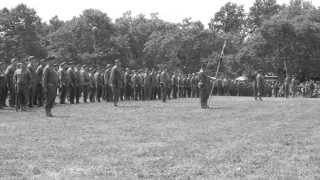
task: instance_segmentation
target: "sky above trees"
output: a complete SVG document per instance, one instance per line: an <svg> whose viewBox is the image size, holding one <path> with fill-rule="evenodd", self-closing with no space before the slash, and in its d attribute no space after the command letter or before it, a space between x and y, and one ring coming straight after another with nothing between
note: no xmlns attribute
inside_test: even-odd
<svg viewBox="0 0 320 180"><path fill-rule="evenodd" d="M80 15L84 10L89 8L98 9L108 14L108 15L113 21L127 11L132 11L132 14L143 14L148 15L151 13L159 13L159 17L164 20L172 22L179 22L186 17L190 17L194 20L200 20L205 25L207 25L216 12L226 3L230 0L133 0L68 0L56 0L52 1L44 0L1 0L0 9L5 7L10 8L14 7L18 4L23 3L30 7L34 8L39 16L46 22L56 15L62 20L70 20L72 17ZM254 4L254 0L231 0L231 2L234 2L245 7L246 11ZM312 3L316 6L320 6L320 0L313 0ZM278 0L277 2L281 4L285 3L288 4L290 0Z"/></svg>

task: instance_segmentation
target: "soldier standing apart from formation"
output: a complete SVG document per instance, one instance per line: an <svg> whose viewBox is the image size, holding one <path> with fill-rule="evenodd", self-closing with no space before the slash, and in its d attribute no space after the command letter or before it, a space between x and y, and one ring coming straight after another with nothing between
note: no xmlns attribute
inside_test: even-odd
<svg viewBox="0 0 320 180"><path fill-rule="evenodd" d="M208 100L210 95L211 88L210 90L210 79L215 80L215 78L213 77L208 76L205 70L206 65L204 64L203 63L199 72L199 83L198 83L200 99L201 108L204 109L205 109L209 108L208 104Z"/></svg>
<svg viewBox="0 0 320 180"><path fill-rule="evenodd" d="M264 77L262 73L262 70L259 70L256 76L257 95L256 99L257 101L257 97L261 102L262 100L262 96L264 85Z"/></svg>
<svg viewBox="0 0 320 180"><path fill-rule="evenodd" d="M161 93L161 97L163 102L166 102L167 95L168 91L168 87L170 80L167 70L167 68L163 68L165 69L161 72L160 77L160 83Z"/></svg>
<svg viewBox="0 0 320 180"><path fill-rule="evenodd" d="M115 60L115 65L112 67L110 77L110 85L112 89L113 94L113 98L114 106L118 106L119 96L120 96L121 80L120 64L119 60Z"/></svg>
<svg viewBox="0 0 320 180"><path fill-rule="evenodd" d="M54 58L48 58L48 63L43 70L42 84L43 88L44 95L46 100L45 105L46 116L49 117L53 117L51 111L53 107L55 100L57 94L58 82L59 81L57 72L54 69L53 65L52 65Z"/></svg>

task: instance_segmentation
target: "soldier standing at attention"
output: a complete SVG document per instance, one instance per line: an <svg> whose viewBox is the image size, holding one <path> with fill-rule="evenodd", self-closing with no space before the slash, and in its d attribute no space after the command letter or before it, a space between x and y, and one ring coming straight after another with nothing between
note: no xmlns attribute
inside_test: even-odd
<svg viewBox="0 0 320 180"><path fill-rule="evenodd" d="M58 72L59 84L60 104L65 104L65 102L67 94L67 87L68 83L67 79L66 70L64 63L61 63L59 66Z"/></svg>
<svg viewBox="0 0 320 180"><path fill-rule="evenodd" d="M5 64L1 62L0 63L0 109L2 109L5 104L6 98L5 94L6 92L5 93L6 89L6 82L4 70L4 66Z"/></svg>
<svg viewBox="0 0 320 180"><path fill-rule="evenodd" d="M124 80L125 96L125 100L130 100L131 98L132 93L131 92L131 77L129 68L126 68L125 71L124 76Z"/></svg>
<svg viewBox="0 0 320 180"><path fill-rule="evenodd" d="M75 83L75 94L76 104L79 104L80 103L79 100L81 96L81 92L80 79L80 72L79 65L77 65L74 67Z"/></svg>
<svg viewBox="0 0 320 180"><path fill-rule="evenodd" d="M28 96L29 103L29 107L31 107L37 103L36 100L36 92L37 82L37 78L34 66L32 62L30 61L32 61L33 57L29 57L29 60L30 62L27 66L27 72L28 72L31 79L30 86L28 92L29 98Z"/></svg>
<svg viewBox="0 0 320 180"><path fill-rule="evenodd" d="M96 100L99 102L101 102L102 93L103 85L103 80L102 76L100 72L100 70L97 70L94 75L95 84L96 94L95 92L96 96Z"/></svg>
<svg viewBox="0 0 320 180"><path fill-rule="evenodd" d="M284 80L284 95L287 99L289 96L289 92L290 88L289 90L290 82L290 77L286 75L286 78Z"/></svg>
<svg viewBox="0 0 320 180"><path fill-rule="evenodd" d="M264 78L262 72L262 70L259 70L256 76L256 81L257 89L256 87L257 91L257 95L256 95L261 102L262 100L262 96L264 85Z"/></svg>
<svg viewBox="0 0 320 180"><path fill-rule="evenodd" d="M54 68L52 64L54 59L53 57L50 57L47 65L44 67L43 72L42 82L43 90L46 101L45 108L47 118L48 117L53 117L51 111L53 107L57 93L58 81L58 75Z"/></svg>
<svg viewBox="0 0 320 180"><path fill-rule="evenodd" d="M165 69L161 72L160 77L160 82L161 94L162 102L166 102L167 95L168 91L168 87L170 80L167 70L167 68L163 68Z"/></svg>
<svg viewBox="0 0 320 180"><path fill-rule="evenodd" d="M13 80L13 76L16 69L16 59L13 59L12 58L11 63L7 68L5 72L5 76L7 81L7 86L9 94L9 105L10 107L14 107L15 105L15 101L16 103L15 99L16 97L15 88Z"/></svg>
<svg viewBox="0 0 320 180"><path fill-rule="evenodd" d="M121 81L120 63L118 59L115 60L115 65L112 67L110 77L110 85L112 89L113 97L114 106L118 106L119 96L120 95Z"/></svg>
<svg viewBox="0 0 320 180"><path fill-rule="evenodd" d="M177 99L178 85L178 81L177 77L176 72L174 72L171 78L172 93L172 95L173 99Z"/></svg>
<svg viewBox="0 0 320 180"><path fill-rule="evenodd" d="M76 82L74 71L72 65L69 66L71 67L68 67L66 74L67 75L68 83L67 87L68 91L67 93L68 95L70 104L74 104L75 94L75 80Z"/></svg>
<svg viewBox="0 0 320 180"><path fill-rule="evenodd" d="M112 98L112 94L110 85L109 81L110 77L110 70L111 72L110 66L112 65L108 64L107 63L106 70L104 72L104 76L103 74L104 78L105 93L104 97L105 95L105 100L108 102L110 102Z"/></svg>
<svg viewBox="0 0 320 180"><path fill-rule="evenodd" d="M27 103L28 96L28 92L30 85L31 78L29 73L27 71L25 64L21 63L19 63L17 68L14 73L13 78L14 83L16 92L16 110L24 111L26 110L25 107Z"/></svg>
<svg viewBox="0 0 320 180"><path fill-rule="evenodd" d="M151 100L152 92L152 78L148 70L149 69L146 69L144 79L144 100Z"/></svg>
<svg viewBox="0 0 320 180"><path fill-rule="evenodd" d="M83 99L84 103L87 103L88 96L89 80L90 82L89 78L88 71L87 73L86 67L87 66L83 65L80 71L80 80L81 90L83 93Z"/></svg>
<svg viewBox="0 0 320 180"><path fill-rule="evenodd" d="M204 109L209 108L208 104L208 100L210 95L210 79L216 79L213 77L208 76L206 72L205 71L206 66L207 65L203 64L199 72L199 83L198 83L200 99L201 108Z"/></svg>

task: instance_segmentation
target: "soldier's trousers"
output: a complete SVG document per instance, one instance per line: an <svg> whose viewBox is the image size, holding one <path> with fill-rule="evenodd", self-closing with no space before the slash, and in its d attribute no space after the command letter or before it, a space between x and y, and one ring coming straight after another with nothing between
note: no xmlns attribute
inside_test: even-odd
<svg viewBox="0 0 320 180"><path fill-rule="evenodd" d="M35 97L36 95L35 99L37 100L37 104L40 106L42 106L43 102L43 89L41 84L37 84L36 89Z"/></svg>
<svg viewBox="0 0 320 180"><path fill-rule="evenodd" d="M144 99L147 100L151 100L152 92L151 86L149 85L145 85L144 88Z"/></svg>
<svg viewBox="0 0 320 180"><path fill-rule="evenodd" d="M9 105L10 107L14 107L15 106L16 98L16 94L14 85L10 85L8 89L9 95Z"/></svg>
<svg viewBox="0 0 320 180"><path fill-rule="evenodd" d="M89 96L90 102L95 102L95 94L96 90L95 86L90 86L89 89Z"/></svg>
<svg viewBox="0 0 320 180"><path fill-rule="evenodd" d="M161 96L162 102L166 102L167 94L167 86L166 88L165 84L161 84L160 86L161 90Z"/></svg>
<svg viewBox="0 0 320 180"><path fill-rule="evenodd" d="M125 100L123 99L125 95L125 88L123 87L120 88L120 93L119 97L121 101Z"/></svg>
<svg viewBox="0 0 320 180"><path fill-rule="evenodd" d="M28 97L29 106L36 105L37 101L36 103L36 86L35 84L30 87L29 86Z"/></svg>
<svg viewBox="0 0 320 180"><path fill-rule="evenodd" d="M83 94L83 100L86 104L88 97L88 87L89 89L88 85L82 85L81 90Z"/></svg>
<svg viewBox="0 0 320 180"><path fill-rule="evenodd" d="M79 100L81 96L81 87L78 85L76 85L75 88L75 97L77 105L79 102Z"/></svg>
<svg viewBox="0 0 320 180"><path fill-rule="evenodd" d="M191 95L194 99L196 96L197 91L196 93L197 89L196 87L191 87Z"/></svg>
<svg viewBox="0 0 320 180"><path fill-rule="evenodd" d="M96 98L99 103L101 100L103 89L101 85L97 85L99 86L96 86Z"/></svg>
<svg viewBox="0 0 320 180"><path fill-rule="evenodd" d="M50 112L54 105L55 99L57 95L57 87L53 85L48 85L47 89L46 87L47 91L45 93L45 100L46 98L45 107L46 112Z"/></svg>
<svg viewBox="0 0 320 180"><path fill-rule="evenodd" d="M207 108L208 106L208 101L210 94L209 89L206 87L202 87L204 88L200 88L200 100L201 108Z"/></svg>
<svg viewBox="0 0 320 180"><path fill-rule="evenodd" d="M114 87L112 86L113 99L114 105L118 105L117 104L119 100L120 92L120 88L116 87Z"/></svg>
<svg viewBox="0 0 320 180"><path fill-rule="evenodd" d="M0 84L0 107L5 106L6 96L6 89L5 85L3 85L1 86Z"/></svg>
<svg viewBox="0 0 320 180"><path fill-rule="evenodd" d="M140 88L137 84L135 88L134 86L134 100L140 100Z"/></svg>
<svg viewBox="0 0 320 180"><path fill-rule="evenodd" d="M60 88L60 104L65 104L65 102L67 94L67 86L66 85L62 85Z"/></svg>
<svg viewBox="0 0 320 180"><path fill-rule="evenodd" d="M16 109L23 109L26 104L27 104L28 94L28 87L25 85L17 85L16 91L17 89L16 100Z"/></svg>
<svg viewBox="0 0 320 180"><path fill-rule="evenodd" d="M172 90L172 95L173 99L176 99L177 97L178 87L175 85L173 85Z"/></svg>
<svg viewBox="0 0 320 180"><path fill-rule="evenodd" d="M131 92L131 86L127 84L126 86L125 84L125 98L126 100L130 100L132 95Z"/></svg>
<svg viewBox="0 0 320 180"><path fill-rule="evenodd" d="M152 95L152 98L150 99L155 100L157 96L157 87L155 86L152 87L152 93L151 91Z"/></svg>
<svg viewBox="0 0 320 180"><path fill-rule="evenodd" d="M68 94L67 92L68 95L70 104L74 104L75 94L75 87L71 85L67 87L69 88L67 88L68 90Z"/></svg>

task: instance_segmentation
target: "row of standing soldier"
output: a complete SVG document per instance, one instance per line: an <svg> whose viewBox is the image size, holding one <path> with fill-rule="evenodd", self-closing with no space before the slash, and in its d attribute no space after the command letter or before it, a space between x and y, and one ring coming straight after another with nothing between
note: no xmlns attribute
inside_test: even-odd
<svg viewBox="0 0 320 180"><path fill-rule="evenodd" d="M161 99L165 102L167 98L192 97L199 97L198 78L198 74L184 75L180 73L169 73L165 67L162 71L155 71L155 69L142 71L130 70L127 68L123 72L120 66L120 62L117 59L114 66L109 65L105 68L93 69L83 65L73 65L62 63L58 68L53 65L54 58L46 58L47 64L45 67L42 61L35 63L33 56L27 59L28 64L22 63L18 63L16 59L12 59L11 64L6 67L2 64L0 75L0 108L6 106L7 98L10 107L15 107L17 111L24 111L26 106L32 107L35 106L42 106L45 101L46 113L48 116L52 116L51 109L55 101L57 94L59 98L59 103L65 104L68 99L69 104L79 103L81 97L85 103L89 101L92 102L104 100L109 101L114 101L114 105L117 106L117 100L150 100Z"/></svg>

